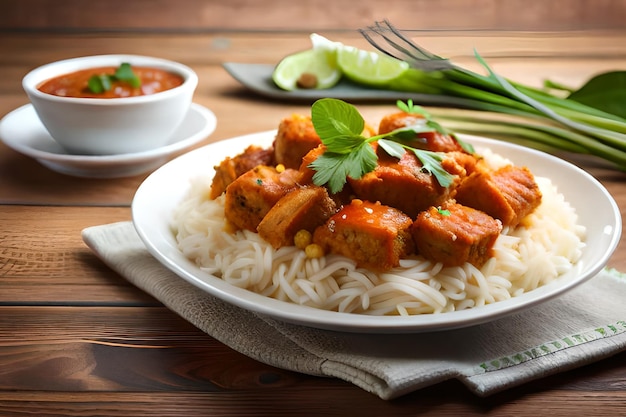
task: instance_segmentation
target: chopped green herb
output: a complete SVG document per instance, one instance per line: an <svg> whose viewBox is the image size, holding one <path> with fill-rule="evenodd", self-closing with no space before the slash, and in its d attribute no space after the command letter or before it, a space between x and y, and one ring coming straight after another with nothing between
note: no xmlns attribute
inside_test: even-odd
<svg viewBox="0 0 626 417"><path fill-rule="evenodd" d="M451 215L450 211L446 209L438 208L438 213L443 216L447 216L446 217Z"/></svg>
<svg viewBox="0 0 626 417"><path fill-rule="evenodd" d="M141 82L138 76L132 71L132 66L128 63L122 63L116 70L114 75L101 74L92 76L88 81L88 87L91 92L95 94L101 94L111 89L113 81L122 81L127 83L134 88L137 88L141 86Z"/></svg>
<svg viewBox="0 0 626 417"><path fill-rule="evenodd" d="M100 94L107 91L111 88L111 81L108 75L93 75L88 81L88 86L91 91L96 94Z"/></svg>
<svg viewBox="0 0 626 417"><path fill-rule="evenodd" d="M258 178L259 179L256 179L257 186L258 184L259 186L263 185L263 183L262 179Z"/></svg>
<svg viewBox="0 0 626 417"><path fill-rule="evenodd" d="M362 135L365 123L362 117L355 107L341 100L326 98L316 101L312 107L311 114L314 127L322 142L326 148L325 152L309 165L315 172L313 182L317 185L328 185L331 192L335 193L341 191L346 183L348 177L358 179L367 173L373 171L377 164L377 156L370 144L375 141L390 155L400 159L406 150L413 151L423 166L423 170L432 174L442 187L447 187L452 183L453 175L448 172L440 165L444 155L434 152L416 149L401 142L413 138L424 130L418 126L411 126L395 130L387 134L374 136L367 138Z"/></svg>
<svg viewBox="0 0 626 417"><path fill-rule="evenodd" d="M133 87L137 88L141 86L141 82L139 78L133 71L129 63L122 63L115 73L115 79L126 82Z"/></svg>
<svg viewBox="0 0 626 417"><path fill-rule="evenodd" d="M451 136L467 153L474 153L474 149L472 145L460 140L455 134L444 127L434 119L432 115L428 111L422 107L413 103L413 100L409 99L408 98L407 103L398 100L396 104L398 108L406 113L421 115L426 121L426 125L430 130L441 134Z"/></svg>

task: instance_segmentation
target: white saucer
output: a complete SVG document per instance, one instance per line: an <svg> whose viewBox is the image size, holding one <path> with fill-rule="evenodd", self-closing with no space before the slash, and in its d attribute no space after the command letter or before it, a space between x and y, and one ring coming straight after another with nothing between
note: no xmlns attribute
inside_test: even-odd
<svg viewBox="0 0 626 417"><path fill-rule="evenodd" d="M150 171L160 166L174 153L189 147L208 137L216 129L216 118L213 112L199 104L193 103L181 126L174 134L169 144L153 150L128 154L95 156L69 154L57 143L51 137L39 119L32 105L28 104L18 108L9 113L0 120L0 138L9 147L18 152L31 157L35 159L43 165L55 171L72 176L94 178L114 178L132 176Z"/></svg>

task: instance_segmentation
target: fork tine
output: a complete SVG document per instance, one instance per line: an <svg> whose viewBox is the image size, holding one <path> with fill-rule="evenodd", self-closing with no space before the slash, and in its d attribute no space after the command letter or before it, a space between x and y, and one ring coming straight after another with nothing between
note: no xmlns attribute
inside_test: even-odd
<svg viewBox="0 0 626 417"><path fill-rule="evenodd" d="M373 26L368 26L367 29L360 29L359 31L371 45L380 51L394 58L406 61L415 67L426 71L449 69L455 67L449 61L431 53L425 49L416 44L391 24L387 19L382 22L377 21ZM384 47L378 42L374 40L372 34L377 35L385 41L389 46Z"/></svg>
<svg viewBox="0 0 626 417"><path fill-rule="evenodd" d="M395 55L388 50L380 46L370 35L367 31L363 29L359 29L359 31L366 40L374 47L381 52L392 57L396 59L403 60L403 59Z"/></svg>
<svg viewBox="0 0 626 417"><path fill-rule="evenodd" d="M444 59L440 57L421 47L408 38L400 31L387 20L385 18L384 22L388 29L399 38L401 39L420 54L423 57L429 59ZM379 22L377 22L377 26L380 26Z"/></svg>
<svg viewBox="0 0 626 417"><path fill-rule="evenodd" d="M409 60L418 60L421 58L412 54L411 51L402 46L386 35L388 31L378 26L378 21L376 27L371 26L367 28L371 31L375 33L387 42L395 51L400 53L409 58ZM395 55L387 48L382 47L377 43L372 45L381 51L397 59L406 60ZM361 31L364 37L371 43L373 39L367 32Z"/></svg>

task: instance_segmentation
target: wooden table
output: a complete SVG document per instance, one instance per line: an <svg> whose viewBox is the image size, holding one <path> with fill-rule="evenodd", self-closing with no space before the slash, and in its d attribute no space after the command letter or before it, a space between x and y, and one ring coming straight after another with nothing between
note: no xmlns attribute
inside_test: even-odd
<svg viewBox="0 0 626 417"><path fill-rule="evenodd" d="M349 415L372 416L405 415L495 415L499 416L578 415L611 416L626 415L626 352L582 368L550 377L486 398L476 397L457 381L446 382L388 402L340 380L312 377L276 369L242 356L193 327L103 265L82 242L80 232L85 227L130 219L130 206L135 190L147 175L111 180L83 179L57 174L0 143L0 415L122 415L126 416L255 415ZM267 101L246 91L221 68L222 61L275 63L284 55L309 46L307 34L271 33L122 34L104 33L97 35L47 33L5 32L0 37L0 116L28 102L20 84L22 75L36 66L62 58L101 53L143 53L181 61L195 69L201 79L194 100L212 109L219 119L215 133L198 146L242 134L275 128L281 118L293 112L308 113L309 103ZM460 33L431 32L419 34L422 45L471 67L474 46L502 75L538 86L545 77L575 86L597 71L626 68L626 32L562 33ZM586 161L582 166L606 185L622 209L626 209L626 174ZM374 121L393 106L392 104L358 104L366 119ZM359 46L366 46L356 33L324 33L325 36ZM626 246L620 245L609 264L626 272Z"/></svg>

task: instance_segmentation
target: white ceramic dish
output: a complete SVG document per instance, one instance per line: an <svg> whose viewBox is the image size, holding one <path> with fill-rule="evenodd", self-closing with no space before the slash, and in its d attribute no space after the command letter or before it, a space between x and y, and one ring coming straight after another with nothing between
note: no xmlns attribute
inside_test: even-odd
<svg viewBox="0 0 626 417"><path fill-rule="evenodd" d="M584 282L595 275L604 267L619 241L621 233L621 217L616 203L604 187L590 175L573 165L550 155L508 143L470 136L462 136L478 148L488 147L519 165L527 165L536 175L550 177L564 196L577 210L580 222L587 228L588 234L582 258L573 270L552 283L512 299L473 309L442 314L405 317L381 317L324 311L272 299L233 286L216 277L201 271L195 264L184 257L178 249L170 225L172 211L188 190L189 179L206 174L226 156L232 156L250 144L270 145L275 132L264 132L215 143L188 153L171 161L150 175L138 189L132 204L133 223L152 255L179 276L210 294L240 307L284 321L312 327L351 332L382 333L400 333L443 330L469 326L497 319L528 308L557 296Z"/></svg>
<svg viewBox="0 0 626 417"><path fill-rule="evenodd" d="M111 155L97 156L68 154L50 135L39 119L31 104L25 105L12 111L0 120L0 137L7 146L18 152L31 157L50 169L67 175L92 178L112 178L132 176L147 172L156 168L161 165L173 154L188 148L211 135L216 128L216 116L208 109L194 102L182 123L165 146L148 151L119 155Z"/></svg>
<svg viewBox="0 0 626 417"><path fill-rule="evenodd" d="M159 58L137 55L123 55L112 54L79 57L67 59L46 64L34 69L23 77L22 85L43 124L55 140L69 152L80 155L104 155L142 152L162 147L167 143L187 114L198 82L198 76L190 67L174 61ZM44 82L60 76L66 76L77 71L103 67L117 67L126 62L136 68L145 67L178 75L183 79L182 84L164 91L137 96L108 98L88 98L59 96L42 92L38 88Z"/></svg>

